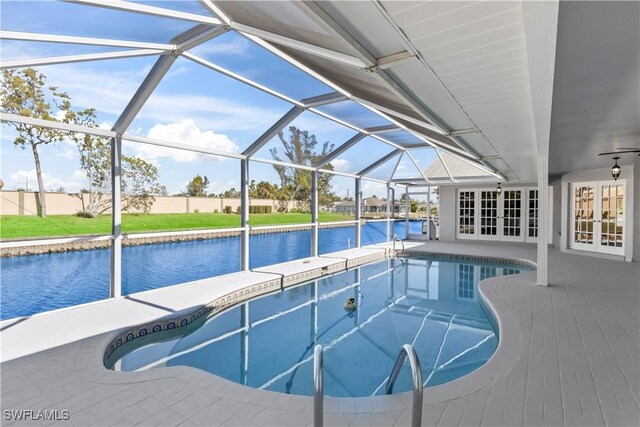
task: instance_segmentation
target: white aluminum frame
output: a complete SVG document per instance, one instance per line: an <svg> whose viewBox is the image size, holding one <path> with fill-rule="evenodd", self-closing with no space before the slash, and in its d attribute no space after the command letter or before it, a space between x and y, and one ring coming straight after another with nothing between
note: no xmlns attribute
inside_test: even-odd
<svg viewBox="0 0 640 427"><path fill-rule="evenodd" d="M3 61L0 65L0 69L23 68L44 65L50 65L71 63L125 58L157 55L162 54L165 50L147 49L137 49L135 50L119 51L88 54L60 56L32 59L23 59L7 61Z"/></svg>
<svg viewBox="0 0 640 427"><path fill-rule="evenodd" d="M185 12L153 6L146 5L134 2L115 0L62 0L66 2L111 9L167 18L179 19L203 24L215 25L222 24L219 19L208 16Z"/></svg>
<svg viewBox="0 0 640 427"><path fill-rule="evenodd" d="M132 48L141 49L152 49L161 51L168 50L175 50L178 46L174 44L146 42L87 37L60 35L56 35L37 33L0 30L0 39L5 40L31 41L53 43L74 44L100 46Z"/></svg>
<svg viewBox="0 0 640 427"><path fill-rule="evenodd" d="M317 182L319 172L354 178L356 185L356 247L361 246L361 180L385 183L390 197L393 177L405 151L427 185L432 182L419 167L409 149L379 136L385 132L399 130L409 132L435 149L450 177L454 181L438 150L443 149L455 156L503 180L503 177L483 164L475 153L442 142L408 128L391 116L397 117L449 138L456 144L461 143L453 137L463 131L450 131L383 71L390 66L416 57L408 51L378 59L373 57L315 4L304 4L354 47L359 55L351 56L231 21L211 0L199 0L215 17L190 13L132 2L117 0L64 0L72 3L193 22L199 24L166 43L151 43L135 41L8 31L0 31L0 39L130 48L123 51L8 61L3 62L2 69L153 55L158 55L158 60L123 111L111 130L100 129L26 117L0 112L1 120L111 138L112 162L112 232L110 236L87 237L64 239L46 239L29 243L34 245L41 242L111 240L111 273L110 296L116 298L121 296L121 250L123 238L134 238L137 234L126 236L121 233L121 169L122 141L154 145L240 160L241 180L241 238L241 270L249 270L249 236L250 232L248 207L249 163L251 161L312 171L312 224L300 224L301 228L312 227L313 231L311 254L317 255L319 228ZM173 64L180 55L194 62L269 94L293 105L292 109L241 154L189 146L184 144L127 134L127 129ZM230 30L234 29L247 38L337 91L299 101L192 54L189 50ZM303 111L309 111L359 133L330 153L316 165L308 166L254 157L255 152ZM370 70L393 92L424 119L418 119L353 96L343 88L274 47L268 42L273 42L355 67L374 67ZM321 168L366 137L371 136L395 149L354 175ZM392 124L365 129L321 111L315 107L348 100L353 100ZM363 176L399 154L398 163L387 181ZM214 229L206 232L225 232L237 229ZM9 247L7 243L0 243L0 247ZM387 216L393 213L387 208ZM387 219L388 226L394 221Z"/></svg>

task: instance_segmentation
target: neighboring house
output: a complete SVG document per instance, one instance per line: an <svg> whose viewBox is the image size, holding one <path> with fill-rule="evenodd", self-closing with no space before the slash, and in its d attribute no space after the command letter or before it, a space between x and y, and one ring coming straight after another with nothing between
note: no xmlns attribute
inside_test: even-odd
<svg viewBox="0 0 640 427"><path fill-rule="evenodd" d="M381 215L386 215L387 211L387 200L374 197L369 197L362 200L362 216ZM342 201L344 202L339 202L334 205L334 211L341 213L355 214L355 201ZM407 211L404 203L396 200L394 204L394 208L393 210L395 214L403 214Z"/></svg>

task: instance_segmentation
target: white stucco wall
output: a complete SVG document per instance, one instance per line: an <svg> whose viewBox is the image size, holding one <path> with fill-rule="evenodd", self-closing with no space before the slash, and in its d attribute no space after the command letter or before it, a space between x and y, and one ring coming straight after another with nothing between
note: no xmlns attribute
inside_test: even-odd
<svg viewBox="0 0 640 427"><path fill-rule="evenodd" d="M633 231L634 235L633 242L633 258L634 262L640 262L640 156L635 156L634 172L635 170L634 188L633 192L634 196L634 200Z"/></svg>
<svg viewBox="0 0 640 427"><path fill-rule="evenodd" d="M562 221L561 213L562 199L562 181L560 177L552 182L551 181L549 185L553 187L553 214L552 212L553 224L553 247L560 247L561 235L561 227L560 225Z"/></svg>
<svg viewBox="0 0 640 427"><path fill-rule="evenodd" d="M456 191L456 187L442 186L439 191L439 239L443 241L453 241L456 239L455 228L456 221L455 217L456 213L456 204L455 199Z"/></svg>

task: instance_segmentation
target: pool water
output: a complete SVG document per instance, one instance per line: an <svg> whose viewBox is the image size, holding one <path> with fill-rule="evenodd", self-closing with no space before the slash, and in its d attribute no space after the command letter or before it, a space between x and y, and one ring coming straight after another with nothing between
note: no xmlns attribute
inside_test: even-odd
<svg viewBox="0 0 640 427"><path fill-rule="evenodd" d="M23 316L108 298L110 278L110 249L98 249L36 255L20 256L0 259L0 320ZM240 237L225 238L123 247L122 252L122 291L124 295L240 271ZM311 232L306 230L291 232L254 235L250 236L250 269L310 256ZM354 247L355 226L348 227L321 228L319 232L319 253L323 254ZM362 227L362 246L386 241L386 222L370 222ZM404 237L404 222L394 222L394 233ZM410 233L420 233L421 221L410 221Z"/></svg>
<svg viewBox="0 0 640 427"><path fill-rule="evenodd" d="M291 288L241 304L209 320L190 334L140 347L126 355L116 364L117 369L127 371L182 365L191 366L251 387L301 395L313 395L313 347L317 344L324 346L324 394L339 397L358 397L384 394L385 383L402 345L408 343L415 347L422 366L424 383L428 387L448 382L474 371L489 359L497 347L498 335L493 323L479 301L477 282L491 276L519 273L521 268L502 265L464 263L422 258L394 258L371 264ZM411 389L410 367L406 364L393 390L406 392ZM357 309L351 312L344 309L347 298L355 298Z"/></svg>

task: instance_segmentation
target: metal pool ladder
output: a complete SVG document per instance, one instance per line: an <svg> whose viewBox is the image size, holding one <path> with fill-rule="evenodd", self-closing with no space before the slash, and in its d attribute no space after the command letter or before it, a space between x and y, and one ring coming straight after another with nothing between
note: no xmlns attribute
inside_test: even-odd
<svg viewBox="0 0 640 427"><path fill-rule="evenodd" d="M404 247L404 243L395 233L392 238L392 245L393 250L396 255L399 253L403 253L405 249ZM396 249L396 241L400 242L402 249L398 252Z"/></svg>
<svg viewBox="0 0 640 427"><path fill-rule="evenodd" d="M314 347L314 415L314 427L323 427L323 406L324 401L323 390L323 347L319 344Z"/></svg>
<svg viewBox="0 0 640 427"><path fill-rule="evenodd" d="M392 394L394 385L400 372L406 358L408 357L412 373L413 391L412 416L411 421L411 426L416 427L421 426L423 395L423 387L422 374L419 360L414 348L411 344L405 344L402 348L387 382L386 390L386 394Z"/></svg>

